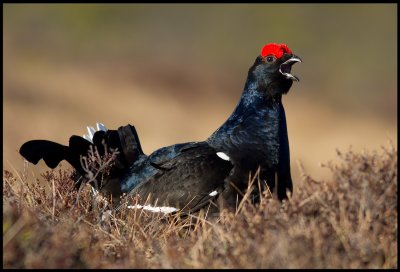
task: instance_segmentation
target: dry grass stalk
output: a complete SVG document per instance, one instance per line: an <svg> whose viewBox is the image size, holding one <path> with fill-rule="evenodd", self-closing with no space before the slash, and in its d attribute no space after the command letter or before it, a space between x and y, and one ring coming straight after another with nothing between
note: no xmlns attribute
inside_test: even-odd
<svg viewBox="0 0 400 272"><path fill-rule="evenodd" d="M3 179L3 263L5 268L397 268L397 149L390 143L379 152L337 152L343 163L337 166L331 163L322 166L332 170L332 179L328 181L316 181L306 174L300 164L303 180L289 200L282 203L271 197L270 192L263 191L259 205L252 205L247 192L235 212L222 211L218 217L210 219L206 209L197 214L182 216L178 213L171 216L140 210L131 210L123 206L118 212L109 211L106 204L96 201L89 186L84 186L78 194L68 172L60 170L47 172L42 175L46 183L32 179L24 174L4 172ZM256 175L249 181L249 186L260 186Z"/></svg>

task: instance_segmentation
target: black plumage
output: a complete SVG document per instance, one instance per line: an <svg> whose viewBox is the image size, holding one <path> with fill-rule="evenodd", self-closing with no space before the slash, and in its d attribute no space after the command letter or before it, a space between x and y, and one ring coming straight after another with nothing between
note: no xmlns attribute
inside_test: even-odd
<svg viewBox="0 0 400 272"><path fill-rule="evenodd" d="M173 145L159 149L147 156L143 153L137 132L133 126L129 125L121 127L117 130L97 131L93 136L92 142L77 136L71 136L68 147L53 142L42 140L30 141L21 146L20 154L35 165L42 157L50 168L56 167L61 160L67 160L77 172L78 186L89 179L86 167L82 167L82 157L86 157L89 151L95 147L102 156L114 150L118 152L107 172L102 174L101 181L96 180L96 185L104 195L113 195L114 199L124 193L141 196L138 203L154 206L168 206L193 212L202 208L213 200L219 199L229 207L234 207L238 194L237 189L245 191L250 173L255 174L259 168L262 184L267 184L270 190L274 191L277 183L277 195L280 200L287 198L287 190L292 192L292 183L290 171L290 153L285 113L282 103L282 95L287 93L296 77L290 74L291 66L301 60L291 52L287 46L276 44L265 45L261 54L250 68L242 96L230 117L204 142L191 142Z"/></svg>

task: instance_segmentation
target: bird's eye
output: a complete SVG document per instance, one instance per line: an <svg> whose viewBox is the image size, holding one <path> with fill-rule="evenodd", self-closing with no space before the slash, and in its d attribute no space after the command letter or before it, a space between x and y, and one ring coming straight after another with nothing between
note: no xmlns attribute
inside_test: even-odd
<svg viewBox="0 0 400 272"><path fill-rule="evenodd" d="M266 61L270 63L274 62L276 59L276 57L272 55L270 55L266 57Z"/></svg>

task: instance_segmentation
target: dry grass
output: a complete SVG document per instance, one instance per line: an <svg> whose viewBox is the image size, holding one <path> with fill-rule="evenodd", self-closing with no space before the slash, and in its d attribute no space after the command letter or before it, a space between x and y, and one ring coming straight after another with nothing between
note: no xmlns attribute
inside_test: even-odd
<svg viewBox="0 0 400 272"><path fill-rule="evenodd" d="M264 195L260 204L255 206L244 200L237 213L224 211L216 218L207 218L206 212L182 218L138 211L107 212L107 205L91 196L89 186L85 186L79 193L73 190L73 183L67 171L61 170L43 173L46 184L16 171L12 173L6 171L3 176L3 268L397 268L397 149L391 144L380 151L355 153L350 150L344 153L337 152L342 164L329 163L324 166L332 172L332 180L319 182L303 172L300 163L299 168L302 173L302 181L298 183L295 193L289 201L281 203Z"/></svg>

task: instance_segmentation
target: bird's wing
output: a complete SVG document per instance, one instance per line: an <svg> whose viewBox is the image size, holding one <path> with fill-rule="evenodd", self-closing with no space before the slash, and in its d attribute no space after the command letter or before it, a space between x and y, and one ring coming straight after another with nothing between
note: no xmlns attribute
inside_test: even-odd
<svg viewBox="0 0 400 272"><path fill-rule="evenodd" d="M195 148L199 148L203 147L208 146L208 144L204 142L187 142L189 143L185 143L177 144L161 148L155 151L150 155L149 156L149 160L150 164L159 169L165 170L169 169L174 161L173 159L185 152L191 149Z"/></svg>
<svg viewBox="0 0 400 272"><path fill-rule="evenodd" d="M163 162L159 166L167 169L158 171L154 176L135 187L129 194L134 195L138 194L142 201L138 203L142 208L145 204L152 207L167 207L187 211L196 211L202 208L221 193L225 185L225 180L232 168L232 164L228 161L219 157L214 149L204 142L198 143L191 143L185 146L178 146L173 152L163 156L157 163Z"/></svg>

